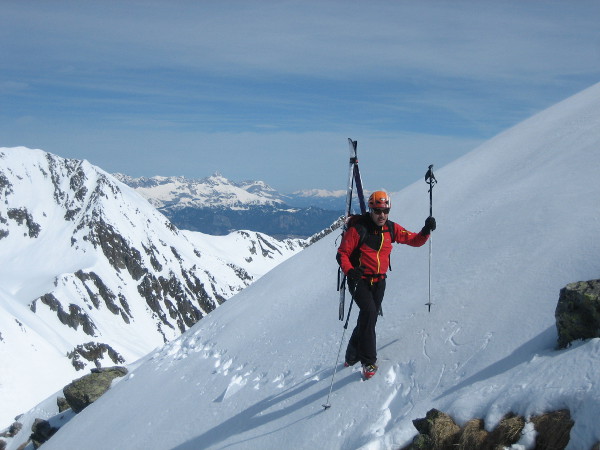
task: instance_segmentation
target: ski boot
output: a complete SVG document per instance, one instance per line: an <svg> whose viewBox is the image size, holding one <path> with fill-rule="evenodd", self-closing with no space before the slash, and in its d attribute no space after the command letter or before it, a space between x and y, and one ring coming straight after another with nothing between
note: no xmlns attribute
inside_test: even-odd
<svg viewBox="0 0 600 450"><path fill-rule="evenodd" d="M362 366L362 374L364 379L367 380L374 376L378 369L377 365L373 364L367 364Z"/></svg>

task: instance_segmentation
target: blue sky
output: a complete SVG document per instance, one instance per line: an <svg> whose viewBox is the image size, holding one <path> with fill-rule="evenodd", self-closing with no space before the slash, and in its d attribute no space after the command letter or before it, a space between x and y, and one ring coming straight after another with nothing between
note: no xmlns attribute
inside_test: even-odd
<svg viewBox="0 0 600 450"><path fill-rule="evenodd" d="M85 159L109 172L121 172L132 176L179 175L198 179L218 171L231 180L260 179L282 192L311 188L344 189L349 137L358 141L362 175L366 188L395 191L423 177L429 163L441 167L514 124L600 81L600 1L267 1L56 1L2 0L0 12L0 145L39 148L67 158Z"/></svg>

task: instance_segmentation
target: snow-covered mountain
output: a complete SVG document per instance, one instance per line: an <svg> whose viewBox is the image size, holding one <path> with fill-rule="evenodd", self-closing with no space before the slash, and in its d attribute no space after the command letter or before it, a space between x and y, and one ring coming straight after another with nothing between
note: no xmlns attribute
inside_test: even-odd
<svg viewBox="0 0 600 450"><path fill-rule="evenodd" d="M288 195L280 194L262 181L245 181L236 183L217 173L209 177L200 179L190 179L183 177L165 177L161 176L136 178L121 174L115 174L116 178L133 188L171 220L178 228L215 235L226 235L235 230L244 229L258 231L280 239L291 238L307 238L329 226L343 213L343 199L310 201L303 195ZM332 206L329 210L323 209L320 205Z"/></svg>
<svg viewBox="0 0 600 450"><path fill-rule="evenodd" d="M180 231L133 190L86 161L64 159L46 152L24 148L0 148L0 341L0 359L4 362L0 380L1 421L6 422L82 373L76 370L135 361L153 349L178 336L219 305L282 261L301 250L305 244L298 240L280 241L260 233L242 231L219 237Z"/></svg>
<svg viewBox="0 0 600 450"><path fill-rule="evenodd" d="M165 208L175 210L187 207L228 209L245 210L252 207L261 206L283 206L285 203L282 197L273 189L262 181L244 181L240 183L233 182L218 173L216 173L209 177L200 179L190 179L183 177L166 177L162 176L134 178L123 174L114 174L115 178L133 188L158 209Z"/></svg>
<svg viewBox="0 0 600 450"><path fill-rule="evenodd" d="M474 417L483 418L489 431L509 412L528 416L567 407L574 421L568 449L587 450L600 440L600 381L598 377L599 338L558 351L554 314L560 289L570 282L600 277L600 176L600 83L510 129L438 171L433 196L438 228L432 236L432 310L428 314L428 248L395 247L378 333L379 372L372 380L362 382L357 368L343 368L340 361L332 384L336 354L349 337L338 320L335 256L337 232L325 238L280 265L207 316L179 338L149 354L99 400L69 421L43 446L47 450L71 448L170 449L224 448L243 449L398 449L411 441L416 432L412 422L433 407L449 413L461 424ZM392 219L413 230L419 230L429 210L428 185L420 180L393 196ZM35 417L48 418L57 414L54 397L24 417L24 429ZM519 449L533 449L534 432L523 435ZM322 408L331 390L329 409ZM17 438L8 447L20 444Z"/></svg>

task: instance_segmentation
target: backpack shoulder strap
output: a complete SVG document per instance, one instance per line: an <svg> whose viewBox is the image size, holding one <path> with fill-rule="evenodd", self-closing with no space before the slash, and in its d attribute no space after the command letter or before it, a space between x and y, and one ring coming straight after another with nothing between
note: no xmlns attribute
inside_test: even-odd
<svg viewBox="0 0 600 450"><path fill-rule="evenodd" d="M395 241L395 223L390 220L388 220L386 224L387 226L388 231L390 235L392 245ZM390 254L389 264L389 268L390 272L392 269L391 260L391 256Z"/></svg>
<svg viewBox="0 0 600 450"><path fill-rule="evenodd" d="M359 242L356 248L357 250L361 247L365 240L368 233L368 230L364 220L366 219L365 215L357 215L352 217L353 220L350 222L350 226L355 228L359 236Z"/></svg>
<svg viewBox="0 0 600 450"><path fill-rule="evenodd" d="M394 243L395 239L395 223L390 220L388 220L386 224L391 238L391 242Z"/></svg>

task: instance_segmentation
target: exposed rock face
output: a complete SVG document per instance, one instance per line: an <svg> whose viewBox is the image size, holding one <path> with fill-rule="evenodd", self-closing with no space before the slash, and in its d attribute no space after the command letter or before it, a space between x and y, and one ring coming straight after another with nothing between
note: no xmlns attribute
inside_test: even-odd
<svg viewBox="0 0 600 450"><path fill-rule="evenodd" d="M467 422L463 428L459 427L450 416L433 408L427 414L425 418L417 419L412 422L419 433L414 439L412 443L402 450L499 450L511 446L520 440L526 421L523 417L509 413L503 418L495 429L490 432L485 431L483 419L473 419ZM566 447L569 441L570 431L574 424L568 410L561 410L530 418L536 432L535 449L560 450Z"/></svg>
<svg viewBox="0 0 600 450"><path fill-rule="evenodd" d="M73 351L68 353L67 356L71 360L74 367L78 370L85 369L85 364L82 360L94 362L97 368L101 367L101 362L105 357L106 354L114 364L121 364L125 363L124 358L108 345L94 342L90 342L77 346Z"/></svg>
<svg viewBox="0 0 600 450"><path fill-rule="evenodd" d="M92 369L92 373L75 380L63 389L66 401L74 412L78 413L102 396L110 387L113 379L124 376L128 372L126 368L117 366L112 368Z"/></svg>
<svg viewBox="0 0 600 450"><path fill-rule="evenodd" d="M558 348L566 348L575 340L600 337L600 280L591 280L572 283L561 289L555 315L558 334Z"/></svg>

